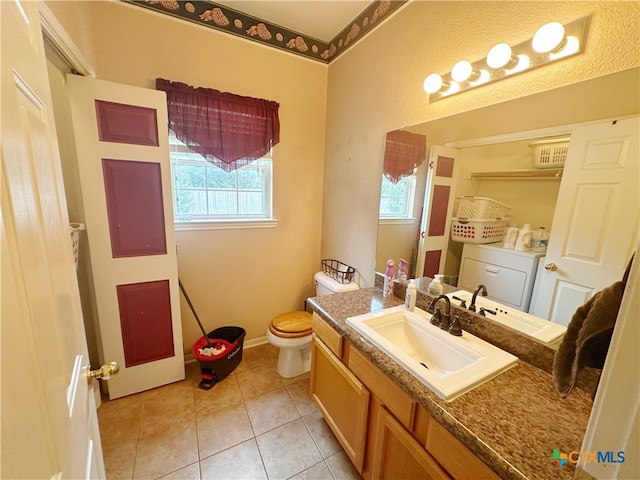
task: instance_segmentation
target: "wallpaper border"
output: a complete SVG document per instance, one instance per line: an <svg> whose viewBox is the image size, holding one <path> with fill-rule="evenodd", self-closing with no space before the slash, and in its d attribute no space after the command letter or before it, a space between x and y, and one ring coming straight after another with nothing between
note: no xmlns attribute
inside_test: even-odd
<svg viewBox="0 0 640 480"><path fill-rule="evenodd" d="M178 1L174 0L120 0L126 3L134 5L247 39L324 63L329 63L362 38L392 13L410 0L377 0L370 4L333 39L328 43L309 36L251 16L211 1L201 0ZM332 5L328 1L328 8Z"/></svg>

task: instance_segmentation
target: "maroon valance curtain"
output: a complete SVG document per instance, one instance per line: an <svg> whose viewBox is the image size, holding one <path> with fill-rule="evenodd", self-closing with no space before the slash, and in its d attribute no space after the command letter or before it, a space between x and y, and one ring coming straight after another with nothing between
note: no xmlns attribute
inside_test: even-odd
<svg viewBox="0 0 640 480"><path fill-rule="evenodd" d="M271 148L279 142L279 106L277 102L242 96L207 88L195 88L185 84L156 78L156 89L165 91L167 95L169 128L174 132L177 138L191 149L202 155L208 161L228 172L248 164L264 156Z"/></svg>
<svg viewBox="0 0 640 480"><path fill-rule="evenodd" d="M426 151L426 137L420 134L416 134L401 130L387 132L386 137L383 173L388 180L395 184L403 178L412 175L415 169L421 164L425 157Z"/></svg>

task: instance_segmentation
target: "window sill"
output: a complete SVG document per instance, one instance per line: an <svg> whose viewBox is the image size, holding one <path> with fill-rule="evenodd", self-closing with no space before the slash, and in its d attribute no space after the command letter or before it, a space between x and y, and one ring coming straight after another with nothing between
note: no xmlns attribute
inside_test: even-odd
<svg viewBox="0 0 640 480"><path fill-rule="evenodd" d="M277 224L277 219L265 219L261 220L251 219L246 220L211 220L203 221L175 222L174 231L216 230L243 229L275 228Z"/></svg>
<svg viewBox="0 0 640 480"><path fill-rule="evenodd" d="M380 218L379 220L379 224L382 225L395 225L410 224L414 224L416 219L414 218Z"/></svg>

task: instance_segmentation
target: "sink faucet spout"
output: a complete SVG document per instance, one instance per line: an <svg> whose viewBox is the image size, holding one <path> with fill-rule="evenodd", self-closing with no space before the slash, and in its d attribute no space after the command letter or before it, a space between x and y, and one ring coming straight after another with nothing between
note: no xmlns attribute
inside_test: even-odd
<svg viewBox="0 0 640 480"><path fill-rule="evenodd" d="M487 291L486 287L482 284L480 284L475 290L472 297L471 303L468 308L470 309L468 310L475 312L476 310L476 306L475 304L476 298L479 292L483 295L481 296L487 296Z"/></svg>
<svg viewBox="0 0 640 480"><path fill-rule="evenodd" d="M436 308L436 313L431 321L432 324L440 326L443 330L448 330L450 325L450 312L451 306L450 299L446 295L442 294L435 298L430 304L430 308ZM440 299L445 300L446 304L446 309L444 313L440 312L436 305Z"/></svg>

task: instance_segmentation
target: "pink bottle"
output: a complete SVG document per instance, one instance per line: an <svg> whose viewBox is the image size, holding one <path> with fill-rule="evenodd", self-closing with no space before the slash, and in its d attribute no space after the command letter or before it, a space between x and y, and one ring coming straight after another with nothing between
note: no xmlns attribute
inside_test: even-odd
<svg viewBox="0 0 640 480"><path fill-rule="evenodd" d="M383 295L386 299L393 296L394 267L394 261L390 259L387 262L387 266L385 271L385 275L383 289Z"/></svg>
<svg viewBox="0 0 640 480"><path fill-rule="evenodd" d="M405 259L401 258L400 259L397 274L397 280L399 281L406 282L408 278L408 263Z"/></svg>

